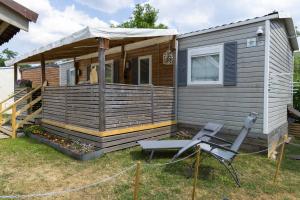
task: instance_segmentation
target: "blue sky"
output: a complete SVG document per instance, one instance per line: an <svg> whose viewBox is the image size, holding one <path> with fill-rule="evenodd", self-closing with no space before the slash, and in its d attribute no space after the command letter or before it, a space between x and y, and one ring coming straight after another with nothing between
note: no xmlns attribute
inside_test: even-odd
<svg viewBox="0 0 300 200"><path fill-rule="evenodd" d="M30 23L29 32L20 31L9 43L2 45L0 49L9 48L22 54L59 39L83 28L86 26L108 26L112 23L116 24L125 21L130 17L135 4L148 2L156 8L160 10L159 17L159 22L163 23L172 28L176 28L181 33L197 30L245 19L264 15L274 10L283 11L294 18L294 23L300 27L300 4L299 0L212 0L149 0L145 1L141 0L15 0L40 14L36 24Z"/></svg>

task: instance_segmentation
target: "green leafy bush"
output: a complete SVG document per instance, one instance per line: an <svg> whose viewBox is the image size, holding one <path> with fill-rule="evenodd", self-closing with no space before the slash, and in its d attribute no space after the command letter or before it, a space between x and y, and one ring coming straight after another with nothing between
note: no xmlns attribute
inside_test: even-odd
<svg viewBox="0 0 300 200"><path fill-rule="evenodd" d="M44 133L44 130L41 126L37 125L32 125L34 126L30 126L24 129L24 132L26 135L31 134L40 134Z"/></svg>
<svg viewBox="0 0 300 200"><path fill-rule="evenodd" d="M31 89L32 85L32 81L23 79L17 81L17 86L20 87L30 87Z"/></svg>
<svg viewBox="0 0 300 200"><path fill-rule="evenodd" d="M300 53L295 53L294 56L294 83L295 81L294 88L293 101L293 105L295 109L300 110Z"/></svg>

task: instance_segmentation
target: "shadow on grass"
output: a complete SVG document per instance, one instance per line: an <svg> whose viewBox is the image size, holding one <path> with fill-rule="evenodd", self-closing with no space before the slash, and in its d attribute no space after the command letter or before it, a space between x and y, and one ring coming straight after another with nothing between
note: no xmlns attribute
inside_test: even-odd
<svg viewBox="0 0 300 200"><path fill-rule="evenodd" d="M164 162L168 162L172 160L170 159L178 152L176 151L158 151L156 152L155 152L152 160L151 163L156 163L157 160L161 160L162 159L167 160L165 159L169 160ZM150 152L148 152L141 150L133 150L135 151L131 151L130 153L132 160L136 161L140 160L141 161L149 161Z"/></svg>
<svg viewBox="0 0 300 200"><path fill-rule="evenodd" d="M297 146L287 145L285 149L284 158L282 164L282 169L292 171L296 171L294 172L300 173L299 169L300 167L300 160L294 160L289 158L289 156L294 155L299 155L300 157L300 147ZM296 142L299 144L299 141Z"/></svg>
<svg viewBox="0 0 300 200"><path fill-rule="evenodd" d="M150 152L145 152L141 150L135 150L130 152L131 158L134 161L140 161L145 162L145 161L150 164L161 164L169 162L171 162L171 158L178 152L176 151L166 151L156 152L153 157L153 159L149 163L149 158ZM181 176L187 178L191 178L194 176L194 172L192 168L193 163L195 158L191 157L183 161L177 162L176 163L167 165L162 167L162 172L164 172L173 175ZM207 180L213 180L215 176L215 168L210 165L205 164L201 164L201 169L198 176L200 179ZM186 157L192 153L192 151L189 151L180 158L182 158ZM201 161L201 162L207 158L207 156L204 157L206 158Z"/></svg>

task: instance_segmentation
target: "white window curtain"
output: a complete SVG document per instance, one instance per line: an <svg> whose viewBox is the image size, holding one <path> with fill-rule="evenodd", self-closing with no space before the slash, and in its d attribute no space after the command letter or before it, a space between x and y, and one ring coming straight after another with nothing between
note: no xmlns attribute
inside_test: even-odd
<svg viewBox="0 0 300 200"><path fill-rule="evenodd" d="M191 64L191 81L219 81L219 54L215 54L217 55L197 56L192 57Z"/></svg>

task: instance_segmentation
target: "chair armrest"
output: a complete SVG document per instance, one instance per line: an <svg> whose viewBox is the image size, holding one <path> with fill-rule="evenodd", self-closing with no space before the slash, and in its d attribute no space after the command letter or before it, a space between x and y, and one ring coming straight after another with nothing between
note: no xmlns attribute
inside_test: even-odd
<svg viewBox="0 0 300 200"><path fill-rule="evenodd" d="M214 136L206 134L205 134L201 137L207 137L215 139L221 141L225 143L232 144L232 142L230 142L219 137Z"/></svg>
<svg viewBox="0 0 300 200"><path fill-rule="evenodd" d="M223 150L231 152L237 155L238 153L239 155L239 153L226 147L227 146L224 146L210 142L206 141L201 141L200 144L203 143L213 146L213 148L219 148Z"/></svg>

